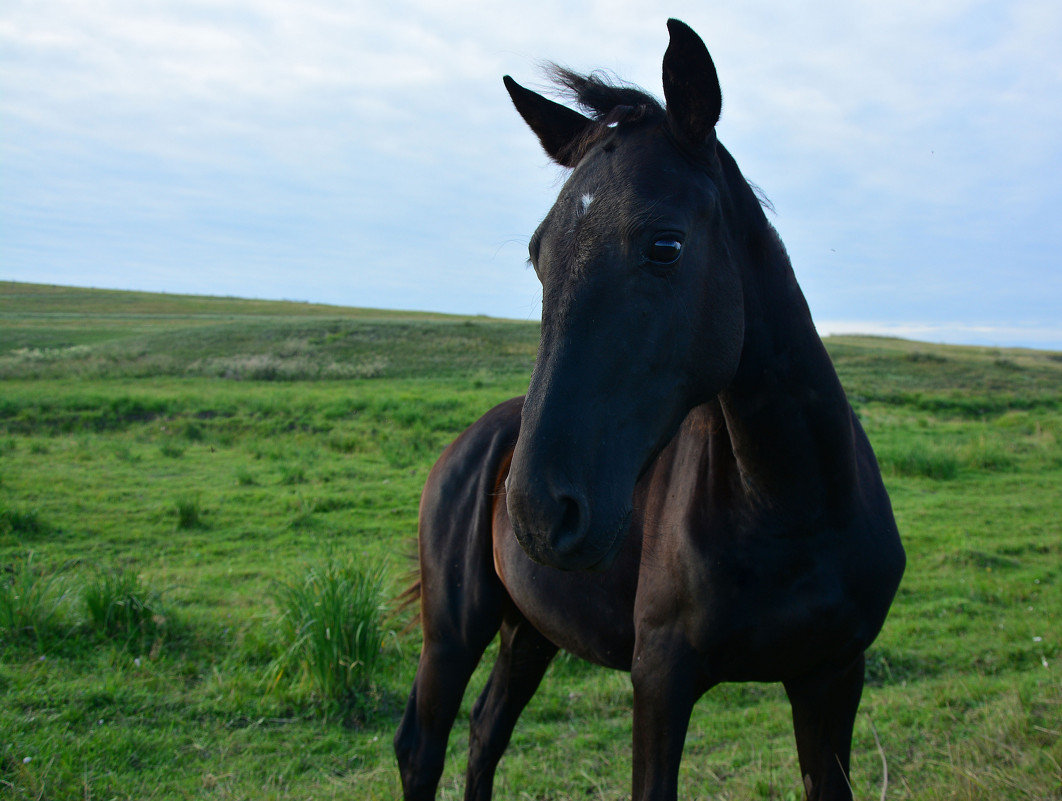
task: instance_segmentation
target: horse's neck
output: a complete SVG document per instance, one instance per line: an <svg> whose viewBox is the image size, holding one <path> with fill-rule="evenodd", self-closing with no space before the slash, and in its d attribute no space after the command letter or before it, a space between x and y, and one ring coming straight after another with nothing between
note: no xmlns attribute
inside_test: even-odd
<svg viewBox="0 0 1062 801"><path fill-rule="evenodd" d="M745 333L741 361L733 381L719 397L745 497L754 504L795 518L818 519L843 510L852 496L855 463L854 442L850 408L830 360L814 328L805 299L795 279L785 250L772 228L764 220L765 229L752 238L749 255L751 262L745 287Z"/></svg>

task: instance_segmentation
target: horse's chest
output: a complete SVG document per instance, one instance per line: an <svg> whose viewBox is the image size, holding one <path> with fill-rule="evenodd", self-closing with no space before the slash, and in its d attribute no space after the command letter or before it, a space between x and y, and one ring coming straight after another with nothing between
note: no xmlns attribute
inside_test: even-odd
<svg viewBox="0 0 1062 801"><path fill-rule="evenodd" d="M601 573L567 572L532 563L508 527L503 526L495 529L494 550L495 568L514 604L533 626L558 646L588 661L617 669L630 669L635 637L633 624L637 566L636 540L626 543L611 569Z"/></svg>
<svg viewBox="0 0 1062 801"><path fill-rule="evenodd" d="M664 631L683 640L701 660L706 681L780 680L827 660L844 661L855 656L875 634L883 618L865 602L876 576L874 545L856 532L831 531L796 537L776 527L739 531L733 525L698 527L693 516L636 520L614 565L603 573L565 572L531 563L506 525L495 528L494 565L518 609L540 631L560 647L592 662L629 670L640 642L656 640L646 634Z"/></svg>
<svg viewBox="0 0 1062 801"><path fill-rule="evenodd" d="M673 547L668 557L649 551L644 562L635 616L637 628L667 627L680 632L702 659L710 680L777 680L828 658L845 659L857 652L865 635L860 606L850 587L857 576L846 557L847 548L829 533L798 540L785 539L774 532L735 534L729 531L726 537L690 537Z"/></svg>

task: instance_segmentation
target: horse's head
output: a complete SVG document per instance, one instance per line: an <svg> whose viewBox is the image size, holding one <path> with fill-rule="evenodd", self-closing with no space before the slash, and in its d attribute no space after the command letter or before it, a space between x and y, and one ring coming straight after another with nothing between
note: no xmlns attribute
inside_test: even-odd
<svg viewBox="0 0 1062 801"><path fill-rule="evenodd" d="M737 260L741 247L730 225L733 214L715 133L722 100L715 68L701 39L682 22L668 22L671 40L663 61L664 107L641 91L557 68L554 74L591 116L585 116L504 79L514 104L555 162L573 169L556 202L530 241L530 259L543 285L542 336L507 485L507 507L517 537L532 559L564 569L604 569L616 554L631 514L632 495L638 478L674 434L690 409L716 395L732 377L740 357L744 325L742 288Z"/></svg>

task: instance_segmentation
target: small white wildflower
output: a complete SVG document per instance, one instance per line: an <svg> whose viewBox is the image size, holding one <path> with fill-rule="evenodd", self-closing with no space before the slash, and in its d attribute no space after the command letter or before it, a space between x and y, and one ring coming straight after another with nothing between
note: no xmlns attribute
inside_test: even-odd
<svg viewBox="0 0 1062 801"><path fill-rule="evenodd" d="M1044 668L1048 668L1048 662L1044 656L1041 656L1041 661L1042 665Z"/></svg>
<svg viewBox="0 0 1062 801"><path fill-rule="evenodd" d="M26 756L28 757L24 757L23 762L23 764L28 764L32 761L32 757Z"/></svg>
<svg viewBox="0 0 1062 801"><path fill-rule="evenodd" d="M139 668L141 665L141 659L138 657L133 660L135 666Z"/></svg>
<svg viewBox="0 0 1062 801"><path fill-rule="evenodd" d="M1043 638L1040 636L1034 636L1032 639L1033 642L1036 643L1042 642Z"/></svg>

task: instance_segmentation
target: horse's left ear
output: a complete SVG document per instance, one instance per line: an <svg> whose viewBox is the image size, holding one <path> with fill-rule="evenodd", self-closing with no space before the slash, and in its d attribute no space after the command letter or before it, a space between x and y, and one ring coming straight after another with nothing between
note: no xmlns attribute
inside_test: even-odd
<svg viewBox="0 0 1062 801"><path fill-rule="evenodd" d="M560 165L571 168L576 166L578 155L574 147L588 129L599 124L581 114L525 88L506 75L503 80L516 109L537 136L548 155Z"/></svg>
<svg viewBox="0 0 1062 801"><path fill-rule="evenodd" d="M675 19L669 19L667 24L670 36L670 42L663 59L663 86L668 118L673 130L695 146L703 145L713 134L720 115L722 103L721 91L715 66L703 41L689 26Z"/></svg>

